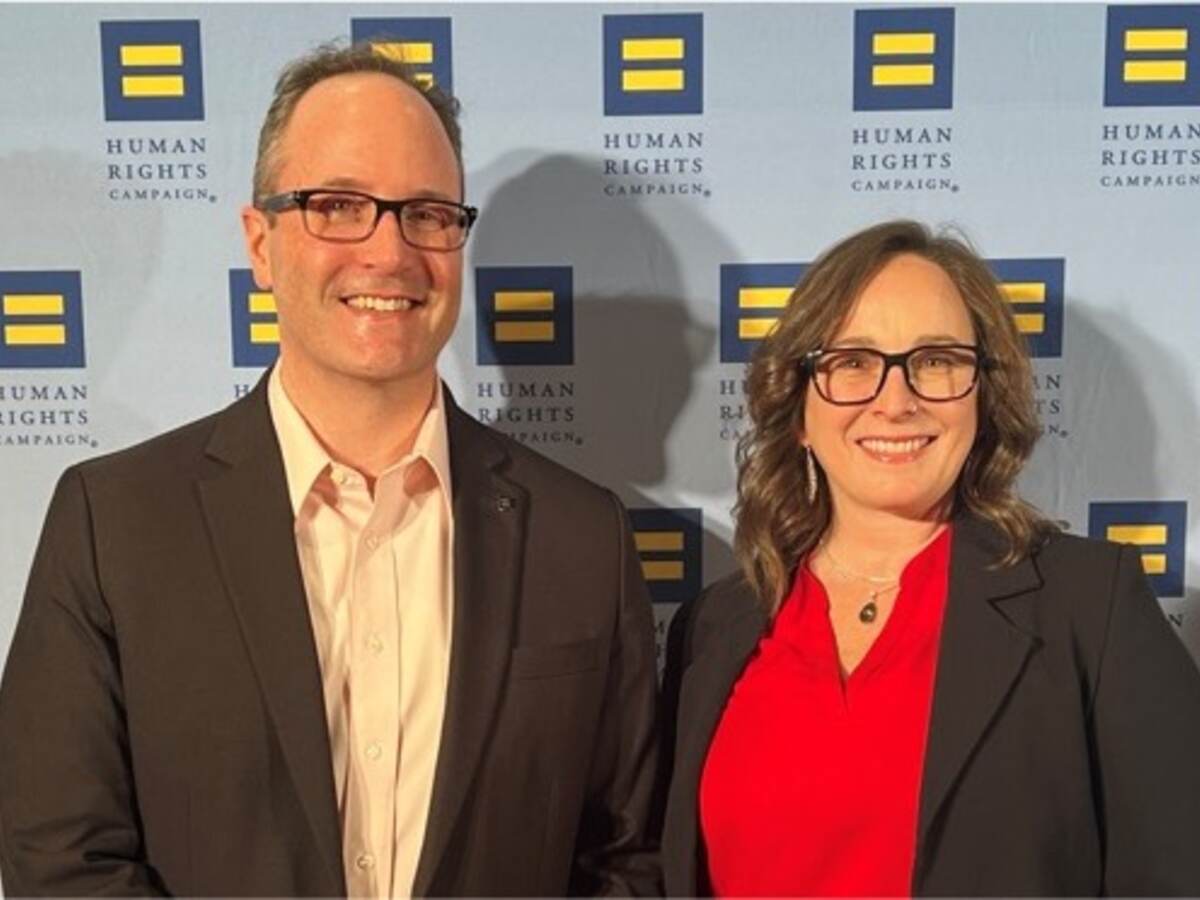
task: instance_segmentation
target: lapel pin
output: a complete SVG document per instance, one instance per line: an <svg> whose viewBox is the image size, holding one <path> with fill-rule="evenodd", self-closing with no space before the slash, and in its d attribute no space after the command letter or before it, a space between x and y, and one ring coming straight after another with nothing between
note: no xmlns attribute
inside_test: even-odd
<svg viewBox="0 0 1200 900"><path fill-rule="evenodd" d="M495 498L495 509L499 512L504 512L512 510L515 504L514 498L502 495L497 495Z"/></svg>

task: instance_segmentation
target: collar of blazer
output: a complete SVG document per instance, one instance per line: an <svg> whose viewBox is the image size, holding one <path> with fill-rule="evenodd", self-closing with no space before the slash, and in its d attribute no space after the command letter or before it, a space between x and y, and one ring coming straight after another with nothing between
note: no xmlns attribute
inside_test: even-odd
<svg viewBox="0 0 1200 900"><path fill-rule="evenodd" d="M976 517L965 513L954 519L948 594L936 679L919 814L917 860L914 883L918 885L925 839L962 768L1018 678L1030 654L1040 641L1033 602L1042 582L1033 556L1004 569L990 567L1003 553L1003 538L995 527ZM698 783L711 739L731 691L767 626L767 617L743 578L736 575L708 589L720 603L705 603L701 615L684 629L682 653L687 662L678 685L664 690L678 690L675 778L669 794L664 852L665 867L681 857L703 864L698 821ZM699 869L691 869L678 884L668 885L669 892L694 895L701 889ZM671 822L689 821L689 827L672 827Z"/></svg>
<svg viewBox="0 0 1200 900"><path fill-rule="evenodd" d="M294 540L293 522L282 459L269 414L266 393L267 372L252 392L216 416L206 453L223 464L214 474L196 484L218 565L231 597L295 786L332 880L330 894L345 894L341 844L320 674ZM447 701L426 833L413 887L414 896L436 892L436 877L497 712L509 662L517 602L528 492L508 476L512 460L505 441L461 411L445 388L455 523L453 555L455 608Z"/></svg>

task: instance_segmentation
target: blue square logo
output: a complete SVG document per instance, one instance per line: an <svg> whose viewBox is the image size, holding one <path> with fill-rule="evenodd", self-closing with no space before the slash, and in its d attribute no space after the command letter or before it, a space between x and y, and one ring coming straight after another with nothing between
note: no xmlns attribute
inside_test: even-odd
<svg viewBox="0 0 1200 900"><path fill-rule="evenodd" d="M854 111L951 109L953 100L954 8L919 8L888 10L858 10L855 14L854 41Z"/></svg>
<svg viewBox="0 0 1200 900"><path fill-rule="evenodd" d="M1026 338L1031 356L1035 358L1050 358L1061 357L1063 340L1065 277L1065 260L1061 258L1033 258L1029 259L990 259L988 263L1000 284L1001 290L1010 303L1018 328Z"/></svg>
<svg viewBox="0 0 1200 900"><path fill-rule="evenodd" d="M1108 7L1105 59L1104 105L1108 107L1135 106L1163 107L1200 105L1200 5L1131 5Z"/></svg>
<svg viewBox="0 0 1200 900"><path fill-rule="evenodd" d="M548 267L479 267L475 270L476 304L477 364L483 365L573 365L573 269L568 266Z"/></svg>
<svg viewBox="0 0 1200 900"><path fill-rule="evenodd" d="M677 603L692 599L700 592L702 585L702 511L697 508L642 508L629 510L636 546L645 580L655 603Z"/></svg>
<svg viewBox="0 0 1200 900"><path fill-rule="evenodd" d="M781 314L807 267L807 263L758 263L754 264L723 264L720 268L720 360L724 363L748 363L759 343L774 330Z"/></svg>
<svg viewBox="0 0 1200 900"><path fill-rule="evenodd" d="M682 14L653 14L609 15L603 16L604 115L611 116L699 114L703 112L703 16L698 13Z"/></svg>
<svg viewBox="0 0 1200 900"><path fill-rule="evenodd" d="M156 20L152 21L104 21L100 22L105 112L106 121L178 121L203 120L204 112L200 26L199 20Z"/></svg>
<svg viewBox="0 0 1200 900"><path fill-rule="evenodd" d="M278 356L279 330L275 296L269 291L262 291L255 285L251 269L229 269L229 287L232 333L232 359L234 367L265 367L274 363Z"/></svg>
<svg viewBox="0 0 1200 900"><path fill-rule="evenodd" d="M450 17L433 18L352 18L351 23L351 37L353 42L369 41L378 52L406 63L414 69L418 79L427 85L435 84L446 93L453 94L452 69L452 30Z"/></svg>
<svg viewBox="0 0 1200 900"><path fill-rule="evenodd" d="M1183 597L1184 590L1187 514L1187 503L1183 501L1130 501L1126 502L1094 502L1089 505L1089 537L1134 545L1140 550L1143 567L1158 597Z"/></svg>
<svg viewBox="0 0 1200 900"><path fill-rule="evenodd" d="M80 368L85 367L84 334L82 308L81 272L77 271L10 271L0 273L0 368L31 368L35 369Z"/></svg>

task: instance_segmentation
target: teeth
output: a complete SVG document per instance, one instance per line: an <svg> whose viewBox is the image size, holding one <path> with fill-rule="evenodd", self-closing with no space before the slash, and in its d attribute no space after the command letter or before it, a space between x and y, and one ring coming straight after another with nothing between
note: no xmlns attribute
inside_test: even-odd
<svg viewBox="0 0 1200 900"><path fill-rule="evenodd" d="M346 301L349 306L355 309L381 311L388 312L409 310L415 305L413 301L407 298L388 298L366 295L356 295L351 297Z"/></svg>
<svg viewBox="0 0 1200 900"><path fill-rule="evenodd" d="M914 453L930 442L931 438L916 438L902 441L896 441L880 439L868 439L861 441L861 445L866 449L872 452L882 454L909 454Z"/></svg>

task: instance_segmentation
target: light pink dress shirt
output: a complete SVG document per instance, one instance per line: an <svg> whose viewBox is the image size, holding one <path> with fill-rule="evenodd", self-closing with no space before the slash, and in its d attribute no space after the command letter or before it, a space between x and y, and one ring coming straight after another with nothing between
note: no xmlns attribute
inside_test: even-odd
<svg viewBox="0 0 1200 900"><path fill-rule="evenodd" d="M409 897L427 823L446 698L453 604L452 561L453 526L448 439L440 383L410 453L379 475L372 495L362 474L331 459L284 390L277 366L269 378L268 397L271 416L280 443L295 522L295 538L322 676L348 888L351 897Z"/></svg>

